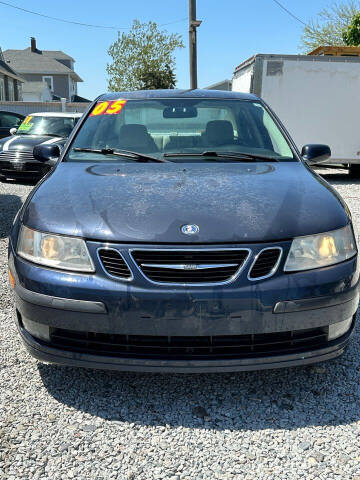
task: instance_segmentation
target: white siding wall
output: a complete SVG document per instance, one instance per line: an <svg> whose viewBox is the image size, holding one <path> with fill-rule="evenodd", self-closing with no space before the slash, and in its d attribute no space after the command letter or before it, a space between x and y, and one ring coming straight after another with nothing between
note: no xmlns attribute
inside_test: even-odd
<svg viewBox="0 0 360 480"><path fill-rule="evenodd" d="M236 74L233 79L232 84L232 90L238 92L250 93L251 87L251 83L253 72L253 64L245 68Z"/></svg>

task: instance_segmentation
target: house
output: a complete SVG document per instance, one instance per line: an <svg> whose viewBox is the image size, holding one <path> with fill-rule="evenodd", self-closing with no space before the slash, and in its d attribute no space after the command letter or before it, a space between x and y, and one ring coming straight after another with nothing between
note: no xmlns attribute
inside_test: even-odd
<svg viewBox="0 0 360 480"><path fill-rule="evenodd" d="M22 100L22 89L21 87L25 80L17 74L5 61L3 54L0 47L0 101L17 101Z"/></svg>
<svg viewBox="0 0 360 480"><path fill-rule="evenodd" d="M38 50L36 43L36 39L32 37L30 47L23 50L7 50L3 52L6 64L20 74L25 80L24 88L29 96L40 95L39 92L42 88L39 83L46 82L51 93L53 100L58 100L65 97L70 102L77 93L77 83L83 81L74 70L75 59L61 51L45 50ZM33 83L38 85L28 85Z"/></svg>
<svg viewBox="0 0 360 480"><path fill-rule="evenodd" d="M213 90L218 90L231 91L232 89L232 81L227 79L224 80L203 88Z"/></svg>
<svg viewBox="0 0 360 480"><path fill-rule="evenodd" d="M312 51L307 54L313 56L341 56L339 57L348 56L352 56L356 57L360 56L360 46L319 46Z"/></svg>

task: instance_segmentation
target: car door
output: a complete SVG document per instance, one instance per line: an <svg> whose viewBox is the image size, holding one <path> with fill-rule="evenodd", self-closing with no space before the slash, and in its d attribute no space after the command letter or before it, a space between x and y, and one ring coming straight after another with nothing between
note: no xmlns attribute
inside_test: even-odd
<svg viewBox="0 0 360 480"><path fill-rule="evenodd" d="M23 115L11 112L8 112L0 111L0 138L2 138L6 137L10 135L10 129L13 128L18 128L22 121L25 117Z"/></svg>

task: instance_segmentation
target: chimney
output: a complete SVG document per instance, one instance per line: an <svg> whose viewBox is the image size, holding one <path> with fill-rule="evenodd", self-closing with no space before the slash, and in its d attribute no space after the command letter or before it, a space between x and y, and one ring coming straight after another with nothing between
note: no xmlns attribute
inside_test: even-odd
<svg viewBox="0 0 360 480"><path fill-rule="evenodd" d="M36 43L36 39L33 37L31 37L31 51L36 53L37 52Z"/></svg>

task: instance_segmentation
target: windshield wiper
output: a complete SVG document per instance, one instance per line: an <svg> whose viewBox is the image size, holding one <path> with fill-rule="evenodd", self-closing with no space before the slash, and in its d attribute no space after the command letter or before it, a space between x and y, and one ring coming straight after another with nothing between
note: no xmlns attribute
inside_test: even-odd
<svg viewBox="0 0 360 480"><path fill-rule="evenodd" d="M116 150L109 148L100 149L84 148L79 148L75 147L72 151L80 152L84 152L95 153L105 155L112 155L119 156L132 159L139 162L147 162L149 161L163 163L167 163L168 161L141 153L125 150Z"/></svg>
<svg viewBox="0 0 360 480"><path fill-rule="evenodd" d="M223 152L209 151L205 151L201 153L180 152L176 153L164 153L164 157L209 157L210 161L214 159L219 158L225 158L233 160L242 161L253 161L262 160L278 162L279 160L275 157L267 156L259 154L244 153L238 152Z"/></svg>

